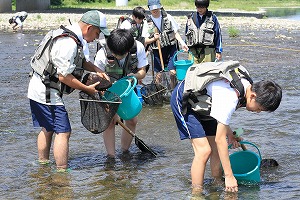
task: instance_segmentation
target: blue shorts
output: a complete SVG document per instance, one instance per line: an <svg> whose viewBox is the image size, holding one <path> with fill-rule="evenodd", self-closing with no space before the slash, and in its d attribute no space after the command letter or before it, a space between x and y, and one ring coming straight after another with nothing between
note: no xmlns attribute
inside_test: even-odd
<svg viewBox="0 0 300 200"><path fill-rule="evenodd" d="M30 106L32 115L33 125L35 127L44 127L48 132L63 133L67 132L71 132L71 127L67 112L65 108L65 106L61 105L60 106L52 105L47 105L39 103L30 99Z"/></svg>
<svg viewBox="0 0 300 200"><path fill-rule="evenodd" d="M171 100L171 106L172 110L178 129L180 137L181 140L186 139L200 138L208 136L216 136L217 122L214 118L210 118L209 120L201 120L199 115L192 110L188 106L187 113L183 116L181 112L182 104L182 99L184 88L184 81L180 81L174 89L172 93Z"/></svg>

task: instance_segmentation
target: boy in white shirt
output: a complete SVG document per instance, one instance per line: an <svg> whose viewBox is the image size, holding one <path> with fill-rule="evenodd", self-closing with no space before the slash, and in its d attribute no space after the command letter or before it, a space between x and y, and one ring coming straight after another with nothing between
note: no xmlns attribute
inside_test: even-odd
<svg viewBox="0 0 300 200"><path fill-rule="evenodd" d="M120 79L125 76L134 76L138 79L143 79L146 74L146 69L148 62L145 51L144 45L140 42L134 39L132 35L129 30L125 29L116 29L111 32L109 37L107 37L105 45L98 51L96 55L94 64L102 70L106 72L110 78L112 83L115 81ZM107 153L108 158L115 158L115 129L116 121L120 117L116 114L109 126L103 133L103 137ZM123 152L127 152L131 144L132 140L132 136L127 133L124 129L121 136L121 148ZM125 124L131 131L135 132L137 121L137 117L133 117L135 118L129 120L125 120Z"/></svg>
<svg viewBox="0 0 300 200"><path fill-rule="evenodd" d="M187 110L183 111L186 95L184 87L188 80L194 79L186 77L184 81L178 83L172 94L171 101L171 106L178 129L181 140L190 139L194 152L194 157L191 168L191 172L193 193L201 193L203 188L204 175L207 162L209 158L212 176L217 180L222 179L221 163L224 171L225 181L225 190L231 192L238 192L238 185L232 171L229 159L228 144L233 144L234 147L240 146L238 142L239 138L235 138L229 124L232 115L235 110L240 107L245 106L248 111L255 112L267 111L272 112L278 108L282 98L282 90L279 85L272 81L265 80L251 84L248 79L241 78L241 87L245 96L239 96L240 91L232 87L230 82L226 79L216 80L208 83L205 88L205 94L211 98L210 112L207 116L194 111L191 103L187 104ZM200 84L199 79L195 85ZM226 138L228 138L228 143Z"/></svg>

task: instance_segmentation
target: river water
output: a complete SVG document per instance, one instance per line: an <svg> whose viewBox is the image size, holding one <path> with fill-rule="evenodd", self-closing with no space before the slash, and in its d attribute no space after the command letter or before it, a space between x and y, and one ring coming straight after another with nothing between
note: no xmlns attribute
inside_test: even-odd
<svg viewBox="0 0 300 200"><path fill-rule="evenodd" d="M1 102L0 107L1 118L0 123L0 156L1 160L0 171L0 193L1 199L246 199L300 199L299 148L300 117L299 100L300 80L299 75L300 59L299 52L300 30L281 30L265 29L253 31L241 26L240 36L236 38L229 38L226 27L223 31L224 53L224 60L239 60L250 72L256 81L262 79L274 79L283 87L283 100L278 110L273 113L250 113L241 108L234 114L231 125L233 129L243 127L245 131L243 138L257 145L261 152L263 158L271 158L277 160L279 164L277 168L261 169L262 182L254 186L240 186L238 194L228 194L223 191L223 187L213 185L209 170L206 171L205 178L204 195L199 197L192 197L190 186L190 167L193 156L192 149L189 141L180 141L170 107L166 105L159 107L144 106L139 116L139 121L136 134L159 155L155 158L141 152L133 143L130 156L122 156L119 151L115 162L107 162L102 136L90 133L83 127L80 121L80 109L77 91L64 98L66 103L73 129L70 141L69 173L55 173L55 163L48 166L41 166L37 164L37 155L36 140L39 129L33 129L28 101L26 97L28 83L29 61L36 47L43 37L41 33L34 32L20 33L0 33L1 60L0 93ZM120 127L117 127L117 147L120 147ZM95 52L95 44L90 44L91 52ZM151 73L146 79L151 80ZM54 160L51 153L51 160Z"/></svg>

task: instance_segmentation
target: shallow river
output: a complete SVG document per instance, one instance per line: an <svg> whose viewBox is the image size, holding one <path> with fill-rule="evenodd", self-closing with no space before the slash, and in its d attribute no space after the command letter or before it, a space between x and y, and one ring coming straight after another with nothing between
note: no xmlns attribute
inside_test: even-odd
<svg viewBox="0 0 300 200"><path fill-rule="evenodd" d="M54 162L49 166L38 166L37 161L37 154L36 141L38 129L33 129L28 101L26 97L28 83L29 61L37 45L42 38L41 34L31 33L18 33L12 34L0 33L0 47L1 51L0 98L0 156L1 160L0 171L0 193L1 199L191 199L190 178L190 167L193 156L192 149L189 141L180 141L169 104L159 107L144 106L139 116L139 122L136 133L144 142L159 154L156 158L141 153L133 143L130 156L122 156L119 151L115 162L107 162L102 136L90 133L83 127L80 121L80 109L77 91L65 98L73 130L70 141L69 173L56 173ZM250 72L255 80L266 79L274 79L283 87L283 100L278 110L273 113L250 113L241 108L234 114L231 125L233 129L243 127L245 131L243 138L258 145L263 158L272 158L278 161L280 167L261 170L262 181L259 185L251 186L240 186L238 194L226 194L221 186L212 186L209 169L205 175L205 188L203 196L195 199L300 199L299 148L299 126L300 110L299 106L300 86L299 70L300 64L299 49L300 31L274 30L250 31L245 27L238 38L229 38L226 29L223 30L224 54L224 60L239 60ZM121 128L117 128L117 147L121 146L119 139ZM91 44L91 52L95 52L95 44ZM277 37L282 34L287 37ZM147 80L151 80L150 73Z"/></svg>

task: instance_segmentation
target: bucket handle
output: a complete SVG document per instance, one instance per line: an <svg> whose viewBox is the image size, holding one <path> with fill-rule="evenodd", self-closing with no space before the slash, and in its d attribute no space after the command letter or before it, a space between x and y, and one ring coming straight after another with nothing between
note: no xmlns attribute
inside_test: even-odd
<svg viewBox="0 0 300 200"><path fill-rule="evenodd" d="M130 93L136 86L137 82L137 80L135 76L126 76L118 80L126 79L126 81L128 81L131 85L132 83L131 88L129 87L126 89L124 93L123 93L126 98ZM133 79L133 84L132 81L128 80L129 79Z"/></svg>
<svg viewBox="0 0 300 200"><path fill-rule="evenodd" d="M180 50L178 51L177 51L173 57L173 62L174 64L176 60L174 59L177 58L177 54L183 52L184 52L184 50ZM192 56L192 63L194 63L194 57L192 52L190 51L187 52Z"/></svg>
<svg viewBox="0 0 300 200"><path fill-rule="evenodd" d="M257 149L259 156L260 160L262 160L261 154L259 148L254 144L250 142L246 141L241 141L238 143L243 144L247 144L251 145ZM231 144L227 147L230 148L231 148L232 144Z"/></svg>

